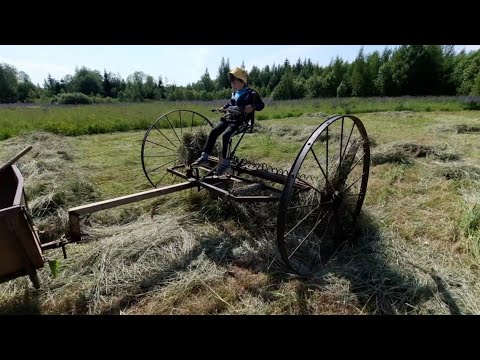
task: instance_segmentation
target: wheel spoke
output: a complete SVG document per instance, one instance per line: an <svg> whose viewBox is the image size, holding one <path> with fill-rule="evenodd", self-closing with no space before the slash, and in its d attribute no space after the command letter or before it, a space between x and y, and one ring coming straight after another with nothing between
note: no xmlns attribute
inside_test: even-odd
<svg viewBox="0 0 480 360"><path fill-rule="evenodd" d="M355 123L353 123L347 140L345 144L345 147L342 152L342 146L341 144L340 151L341 156L340 159L340 164L336 171L335 176L337 175L338 171L341 167L341 164L344 159L346 152L346 150L350 141L351 136L355 127ZM343 132L343 122L342 123L342 134ZM342 141L343 139L343 135L341 139ZM342 154L343 152L343 157L342 159ZM342 120L343 121L343 117Z"/></svg>
<svg viewBox="0 0 480 360"><path fill-rule="evenodd" d="M180 144L182 143L175 130L172 123L171 122L167 115L165 115L165 116L169 123L171 128L172 128L172 129Z"/></svg>
<svg viewBox="0 0 480 360"><path fill-rule="evenodd" d="M351 167L345 176L345 178L342 183L341 188L344 186L348 178L348 176L351 172L362 159L364 158L365 154L366 153L364 153L355 164L355 165ZM363 173L362 176L363 178L363 175L366 173ZM352 161L353 163L353 160Z"/></svg>
<svg viewBox="0 0 480 360"><path fill-rule="evenodd" d="M365 153L364 153L351 168L350 168L348 173L347 174L347 175L362 161L365 155Z"/></svg>
<svg viewBox="0 0 480 360"><path fill-rule="evenodd" d="M336 174L339 168L341 168L342 158L342 150L343 136L344 118L343 116L342 119L341 127L340 144L340 156L339 167L338 167L336 172L335 175L336 177Z"/></svg>
<svg viewBox="0 0 480 360"><path fill-rule="evenodd" d="M316 155L313 150L313 148L310 148L310 150L312 153L323 174L325 178L326 182L327 185L333 190L334 190L333 186L330 183L327 176L324 171Z"/></svg>
<svg viewBox="0 0 480 360"><path fill-rule="evenodd" d="M353 185L361 179L363 178L363 177L366 173L364 172L358 179L353 182L344 190L342 191L344 192L348 191Z"/></svg>
<svg viewBox="0 0 480 360"><path fill-rule="evenodd" d="M326 130L326 176L325 176L328 182L328 156L329 146L328 148L329 140L329 127L327 127ZM315 155L314 154L316 161L320 164L317 159ZM312 154L313 152L313 147L312 149Z"/></svg>
<svg viewBox="0 0 480 360"><path fill-rule="evenodd" d="M288 207L287 210L302 208L307 207L318 205L322 205L322 203L312 203L314 204L300 205L301 206Z"/></svg>
<svg viewBox="0 0 480 360"><path fill-rule="evenodd" d="M165 146L149 140L145 140L145 141L156 145L167 149L174 152L177 150L171 149L170 148Z"/></svg>
<svg viewBox="0 0 480 360"><path fill-rule="evenodd" d="M169 172L165 172L164 174L160 179L154 186L156 187L163 179L168 173Z"/></svg>
<svg viewBox="0 0 480 360"><path fill-rule="evenodd" d="M354 160L356 157L358 150L358 149L360 146L360 145L355 149L355 153L353 155L348 167L349 169L348 174L347 172L347 176L351 171L361 159L362 159L365 154L365 152L362 156L355 165L355 166L352 167L352 164Z"/></svg>
<svg viewBox="0 0 480 360"><path fill-rule="evenodd" d="M146 172L149 173L153 171L157 170L167 165L175 162L177 160L173 160L160 166L156 168L152 169Z"/></svg>
<svg viewBox="0 0 480 360"><path fill-rule="evenodd" d="M302 179L297 176L297 180L301 181L307 185L314 190L321 194L321 190L320 190L306 181L307 180Z"/></svg>
<svg viewBox="0 0 480 360"><path fill-rule="evenodd" d="M313 232L317 227L319 223L323 220L328 213L329 212L325 212L325 213L322 217L322 218L318 220L312 229L306 236L298 245L294 250L288 257L289 260L293 255L300 247ZM319 215L320 217L320 214Z"/></svg>
<svg viewBox="0 0 480 360"><path fill-rule="evenodd" d="M173 157L177 156L174 154L170 154L172 155L144 155L144 157Z"/></svg>
<svg viewBox="0 0 480 360"><path fill-rule="evenodd" d="M180 124L180 128L181 136L183 135L183 131L182 127L183 129L182 120L182 113L183 112L179 111Z"/></svg>
<svg viewBox="0 0 480 360"><path fill-rule="evenodd" d="M156 125L156 123L154 126L157 131L168 141L176 148L178 147L167 137L160 131Z"/></svg>
<svg viewBox="0 0 480 360"><path fill-rule="evenodd" d="M285 238L305 220L315 211L321 206L319 205L314 209L312 210L303 218L286 234L285 233Z"/></svg>
<svg viewBox="0 0 480 360"><path fill-rule="evenodd" d="M345 147L343 151L343 154L345 157L346 149L347 148L352 134L355 127L355 123L353 123L352 126L352 128L349 134L349 136L345 144Z"/></svg>
<svg viewBox="0 0 480 360"><path fill-rule="evenodd" d="M331 215L330 215L324 232L319 240L320 245L318 248L318 259L321 260L321 253L320 255L321 249L321 244L326 235L328 230L328 226L330 225L330 221L332 217ZM312 256L313 251L312 247L309 247L308 252L307 259L309 259L308 264L310 265L309 268L310 270L314 267L316 263L309 260L313 257ZM315 256L315 254L313 254L314 258Z"/></svg>

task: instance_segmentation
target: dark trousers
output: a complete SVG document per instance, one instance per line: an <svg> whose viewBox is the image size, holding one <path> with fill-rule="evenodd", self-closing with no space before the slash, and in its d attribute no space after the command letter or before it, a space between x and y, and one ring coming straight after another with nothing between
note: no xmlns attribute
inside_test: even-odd
<svg viewBox="0 0 480 360"><path fill-rule="evenodd" d="M223 141L222 148L222 155L223 159L227 159L228 144L231 137L233 133L237 130L241 123L237 122L235 123L231 122L227 122L223 117L220 122L212 129L208 137L207 141L203 150L206 153L210 155L217 139L223 131L223 135L222 139Z"/></svg>

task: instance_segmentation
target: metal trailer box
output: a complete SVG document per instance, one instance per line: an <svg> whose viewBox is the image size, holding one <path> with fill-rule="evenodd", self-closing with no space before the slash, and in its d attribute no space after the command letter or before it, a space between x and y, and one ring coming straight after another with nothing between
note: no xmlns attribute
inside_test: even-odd
<svg viewBox="0 0 480 360"><path fill-rule="evenodd" d="M11 165L0 172L0 283L5 282L18 277L28 275L36 288L40 287L39 281L36 270L44 266L44 260L40 240L28 211L28 206L25 198L24 183L24 179L20 171L16 165Z"/></svg>

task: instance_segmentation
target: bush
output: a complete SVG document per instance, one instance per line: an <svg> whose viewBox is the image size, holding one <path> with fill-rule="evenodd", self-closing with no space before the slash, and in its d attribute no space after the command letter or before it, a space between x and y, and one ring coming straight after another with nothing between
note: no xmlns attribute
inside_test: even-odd
<svg viewBox="0 0 480 360"><path fill-rule="evenodd" d="M120 102L116 99L109 97L102 97L99 95L95 95L97 96L90 97L93 103L97 104L112 103L116 103Z"/></svg>
<svg viewBox="0 0 480 360"><path fill-rule="evenodd" d="M465 101L464 110L480 110L480 101L476 99L472 98L467 98Z"/></svg>
<svg viewBox="0 0 480 360"><path fill-rule="evenodd" d="M93 100L88 96L82 93L63 93L57 95L52 98L52 102L55 102L61 104L92 104Z"/></svg>
<svg viewBox="0 0 480 360"><path fill-rule="evenodd" d="M337 97L347 97L348 95L348 88L344 80L342 80L340 84L337 88ZM349 113L348 110L347 113Z"/></svg>

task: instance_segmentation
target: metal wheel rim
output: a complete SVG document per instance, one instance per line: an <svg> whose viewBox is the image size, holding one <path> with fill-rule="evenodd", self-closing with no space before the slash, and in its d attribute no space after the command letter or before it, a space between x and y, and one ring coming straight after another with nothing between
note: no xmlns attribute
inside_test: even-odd
<svg viewBox="0 0 480 360"><path fill-rule="evenodd" d="M168 161L164 164L160 165L158 169L153 168L154 171L159 170L163 175L159 176L161 180L154 179L152 173L152 169L148 169L148 165L146 159L148 157L156 157L153 155L146 155L147 144L152 143L148 139L152 131L162 133L161 129L171 130L168 128L163 128L158 126L162 120L166 120L169 124L175 135L170 137L171 139L167 140L167 147L176 151L179 147L174 145L176 143L181 144L181 138L184 130L189 128L193 132L193 127L194 119L197 118L201 121L201 126L209 125L210 129L214 127L211 121L203 115L195 111L178 109L166 113L157 118L148 129L145 134L142 142L141 155L142 168L145 175L152 186L156 188L168 173L167 170L167 165L170 165ZM180 127L174 127L170 119L176 112L180 121ZM180 157L172 155L171 158L176 158L170 163L174 163ZM190 126L184 126L182 125L190 123ZM175 128L179 130L177 134ZM157 157L161 157L164 155L160 155ZM169 136L165 136L164 137L169 138Z"/></svg>
<svg viewBox="0 0 480 360"><path fill-rule="evenodd" d="M368 181L370 162L370 149L368 137L366 130L362 122L357 117L350 115L338 115L330 118L323 122L312 134L307 140L298 154L289 172L287 181L280 200L277 221L277 243L281 258L284 264L291 270L302 275L307 275L315 272L315 268L306 269L300 264L294 264L292 258L295 253L290 254L286 241L286 237L291 235L286 232L292 229L286 229L287 217L292 197L295 193L294 183L300 179L298 175L307 155L311 152L315 155L312 148L318 139L326 132L327 145L329 141L328 128L334 124L340 122L343 130L345 119L351 120L352 124L352 132L356 128L361 138L361 143L356 150L361 148L363 153L362 158L363 165L360 171L362 175L358 195L355 206L352 212L353 225L355 225L357 219L364 201ZM344 156L349 145L350 139L344 144L342 144L345 135L341 134L340 138L339 150L345 145L345 151ZM339 202L343 194L339 194L333 201ZM340 203L336 211L343 205L348 211L348 205ZM340 164L335 174L343 169L339 159ZM322 205L318 205L319 209L318 212L321 213ZM337 219L331 226L337 226ZM327 223L325 233L328 231L329 224ZM349 171L346 176L345 181L348 179ZM333 214L329 214L329 222ZM331 183L326 186L332 188ZM355 164L352 169L359 165ZM355 154L353 159L357 158ZM319 225L316 222L315 227ZM323 174L325 178L325 172Z"/></svg>

